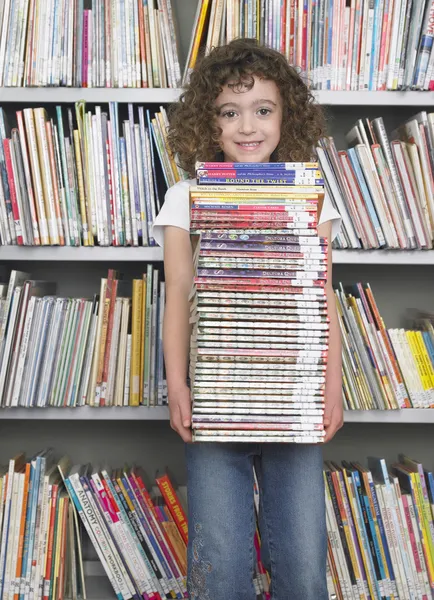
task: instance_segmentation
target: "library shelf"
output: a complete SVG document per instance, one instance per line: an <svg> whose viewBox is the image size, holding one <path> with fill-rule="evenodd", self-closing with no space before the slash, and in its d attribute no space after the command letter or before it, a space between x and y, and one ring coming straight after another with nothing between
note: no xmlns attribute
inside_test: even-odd
<svg viewBox="0 0 434 600"><path fill-rule="evenodd" d="M0 408L0 420L21 420L26 419L55 421L53 420L113 421L162 420L169 420L169 412L168 407L164 406L154 407L146 407L142 406L136 407L97 407L83 406L84 407L66 408L57 407L37 408Z"/></svg>
<svg viewBox="0 0 434 600"><path fill-rule="evenodd" d="M0 261L4 260L11 261L48 261L52 262L59 261L81 261L94 262L115 261L142 262L163 261L163 250L159 247L105 247L97 246L93 247L47 246L0 246Z"/></svg>
<svg viewBox="0 0 434 600"><path fill-rule="evenodd" d="M358 410L344 411L344 423L357 423L386 424L390 423L405 424L430 424L434 423L434 409L414 409L390 410Z"/></svg>
<svg viewBox="0 0 434 600"><path fill-rule="evenodd" d="M139 420L160 421L169 421L169 410L167 406L157 407L111 407L95 408L86 406L75 408L0 408L0 420L45 420L52 421L56 420L97 421L135 421ZM434 423L434 409L405 409L401 410L363 410L345 411L344 416L345 423L371 423L386 424L390 423L415 424Z"/></svg>
<svg viewBox="0 0 434 600"><path fill-rule="evenodd" d="M48 261L53 262L60 261L69 262L73 261L102 262L118 261L133 262L158 262L163 260L163 250L158 247L102 247L36 246L0 246L0 261ZM399 265L434 265L434 250L340 250L334 249L333 254L333 264Z"/></svg>
<svg viewBox="0 0 434 600"><path fill-rule="evenodd" d="M173 88L68 88L64 87L36 88L0 87L0 102L29 103L72 103L80 100L84 100L89 103L105 103L109 100L124 103L145 103L166 104L177 100L182 90ZM351 106L434 106L434 93L421 91L344 91L314 90L313 93L319 104L340 106L344 105Z"/></svg>

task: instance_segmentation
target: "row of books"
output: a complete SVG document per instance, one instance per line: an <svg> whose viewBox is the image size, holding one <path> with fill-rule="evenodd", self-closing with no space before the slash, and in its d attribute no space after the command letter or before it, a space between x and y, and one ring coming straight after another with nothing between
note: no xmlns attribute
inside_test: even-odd
<svg viewBox="0 0 434 600"><path fill-rule="evenodd" d="M55 119L49 118L44 108L26 109L16 112L16 127L9 128L4 112L0 107L0 243L6 245L77 245L153 246L152 223L161 206L163 189L186 177L167 148L168 118L162 106L152 119L149 112L138 106L138 123L136 123L133 105L128 105L128 119L123 120L121 133L118 103L110 103L108 113L96 107L94 113L87 111L84 102L77 102L74 109L57 106ZM389 140L381 117L372 120L360 118L347 135L348 150L338 151L332 137L322 138L316 150L327 190L334 205L342 217L342 227L334 243L334 248L365 249L381 248L398 249L432 249L434 236L434 114L421 111L392 132Z"/></svg>
<svg viewBox="0 0 434 600"><path fill-rule="evenodd" d="M12 270L8 284L0 284L0 407L44 407L115 406L162 405L167 403L167 391L164 376L162 341L162 327L165 298L165 283L159 281L159 271L149 264L142 278L124 282L116 271L109 269L107 277L101 279L100 290L92 299L56 297L56 284L32 279L29 273Z"/></svg>
<svg viewBox="0 0 434 600"><path fill-rule="evenodd" d="M93 299L55 298L55 283L31 280L28 273L12 271L8 284L0 284L0 407L83 406L133 406L139 404L150 406L167 404L167 397L162 342L162 321L164 313L165 284L159 281L159 272L150 266L143 278L128 283L118 279L112 270L101 280L100 291ZM346 410L362 410L434 407L434 314L416 312L408 316L408 329L386 328L370 286L360 284L338 287L335 291L343 348L343 383L344 403ZM239 291L239 299L229 292L204 290L193 305L195 311L206 302L212 309L212 314L223 318L230 304L236 299L238 313L249 301L259 310L259 299L247 291ZM190 370L191 375L208 376L210 368L214 375L225 376L231 371L232 376L266 376L267 365L238 364L230 365L225 358L225 364L219 368L215 363ZM242 328L234 332L227 328L222 331L205 330L206 344L223 353L228 345L246 345L249 334ZM205 390L201 389L202 412L216 411L215 389L208 399ZM256 344L277 348L282 339L276 335L271 342L258 330L254 335ZM271 296L260 301L267 306L273 301L276 310L286 308L287 301ZM195 350L204 343L197 341L198 329L196 324L193 333ZM224 405L227 409L230 405L230 390L226 390ZM307 374L310 365L298 366L299 372ZM237 404L230 409L238 412L242 408ZM203 244L213 246L212 240L204 240ZM310 332L310 342L318 343Z"/></svg>
<svg viewBox="0 0 434 600"><path fill-rule="evenodd" d="M332 137L322 137L316 150L329 194L342 219L342 227L334 243L335 248L347 248L432 249L434 236L434 114L421 111L401 125L388 137L382 117L371 119L359 119L346 135L349 150L338 151Z"/></svg>
<svg viewBox="0 0 434 600"><path fill-rule="evenodd" d="M395 598L431 599L434 588L434 483L433 473L424 469L422 463L400 454L398 460L388 466L382 458L368 458L368 468L359 463L343 461L341 465L331 462L325 463L324 477L326 493L326 512L328 536L329 593L339 600L351 600Z"/></svg>
<svg viewBox="0 0 434 600"><path fill-rule="evenodd" d="M110 103L108 113L96 106L94 112L86 110L85 102L76 102L75 109L56 106L56 117L52 119L44 108L29 108L16 112L16 126L9 128L4 110L0 106L0 236L2 245L37 245L99 246L155 245L150 228L161 206L160 199L162 193L158 164L160 160L167 188L181 178L173 159L166 164L166 154L163 150L168 122L164 107L151 118L149 111L139 105L137 124L133 104L128 104L128 118L120 122L118 103Z"/></svg>
<svg viewBox="0 0 434 600"><path fill-rule="evenodd" d="M57 458L51 447L27 460L25 454L19 454L10 460L8 466L0 469L0 600L46 600L87 599L83 560L85 536L88 536L119 600L145 598L151 600L186 597L186 561L187 523L182 502L167 474L155 477L158 493L145 483L146 477L142 469L130 468L97 470L89 464L72 466L68 457Z"/></svg>
<svg viewBox="0 0 434 600"><path fill-rule="evenodd" d="M304 2L293 0L199 0L184 77L185 82L196 62L201 46L207 53L212 47L224 44L238 37L255 38L284 54L291 65L298 67L308 83L315 89L330 90L400 90L405 89L434 90L433 20L434 8L433 0L386 0L382 2L374 2L367 0L355 0L334 2L330 0L312 0Z"/></svg>
<svg viewBox="0 0 434 600"><path fill-rule="evenodd" d="M83 558L84 535L88 536L119 599L145 598L186 598L186 547L188 540L188 522L185 512L185 499L167 474L155 477L156 488L146 484L146 476L141 469L131 468L98 470L89 464L73 466L67 456L57 460L51 447L27 460L23 453L12 458L6 468L0 470L0 598L43 600L86 597ZM389 466L383 458L368 457L367 467L358 462L325 462L323 472L325 489L328 550L328 589L330 596L342 600L397 598L430 599L434 588L434 476L420 462L402 454ZM261 559L261 535L258 516L260 492L256 478L253 493L256 516L254 581L257 599L269 600L270 574L266 572Z"/></svg>
<svg viewBox="0 0 434 600"><path fill-rule="evenodd" d="M173 12L171 0L128 0L120 2L113 0L80 0L71 3L66 0L26 0L20 3L13 0L6 0L0 4L0 86L47 86L143 88L162 87L178 87L181 77L178 47L177 21Z"/></svg>
<svg viewBox="0 0 434 600"><path fill-rule="evenodd" d="M190 321L193 325L190 344L190 367L193 439L199 441L241 441L315 443L324 441L324 390L328 351L329 322L325 289L327 274L327 239L318 237L317 223L324 194L323 182L317 163L294 163L279 171L279 163L232 164L228 163L197 163L196 174L200 185L190 187L191 230L195 241L194 260L194 281L191 293ZM244 182L227 185L227 181Z"/></svg>
<svg viewBox="0 0 434 600"><path fill-rule="evenodd" d="M434 315L417 312L413 314L409 313L409 329L397 328L386 328L370 286L359 283L351 286L339 286L335 291L336 302L342 339L343 385L344 405L347 410L380 410L410 408L434 408Z"/></svg>

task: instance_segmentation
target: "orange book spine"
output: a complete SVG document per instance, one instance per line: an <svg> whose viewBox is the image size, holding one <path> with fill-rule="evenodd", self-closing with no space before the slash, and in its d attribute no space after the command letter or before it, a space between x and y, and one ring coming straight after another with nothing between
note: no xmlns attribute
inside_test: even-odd
<svg viewBox="0 0 434 600"><path fill-rule="evenodd" d="M141 80L143 89L148 87L147 65L146 60L146 54L145 31L145 24L144 15L143 2L139 2L138 5L139 31L140 54L141 70Z"/></svg>
<svg viewBox="0 0 434 600"><path fill-rule="evenodd" d="M64 596L64 583L66 571L66 555L67 533L68 516L69 502L69 498L65 497L63 505L63 513L61 541L60 556L60 563L57 587L57 596L56 600L63 600Z"/></svg>
<svg viewBox="0 0 434 600"><path fill-rule="evenodd" d="M114 279L113 281L111 295L110 306L108 318L108 325L107 336L104 360L103 372L102 376L101 397L101 406L105 406L105 399L107 387L108 377L109 363L113 330L114 312L116 301L117 294L118 280Z"/></svg>
<svg viewBox="0 0 434 600"><path fill-rule="evenodd" d="M59 486L57 484L53 484L52 488L52 492L50 512L49 530L47 548L47 555L44 580L43 600L49 600L49 596L51 580L51 575L53 560L54 538L57 503Z"/></svg>
<svg viewBox="0 0 434 600"><path fill-rule="evenodd" d="M400 408L411 408L411 404L402 376L401 372L399 367L392 347L389 338L385 329L383 321L370 288L366 288L365 293L369 303L376 324L388 353L391 364L395 374L395 377L403 395L403 400L404 404Z"/></svg>
<svg viewBox="0 0 434 600"><path fill-rule="evenodd" d="M172 516L176 524L185 543L188 544L188 523L187 518L169 478L167 474L161 477L156 478L156 482Z"/></svg>

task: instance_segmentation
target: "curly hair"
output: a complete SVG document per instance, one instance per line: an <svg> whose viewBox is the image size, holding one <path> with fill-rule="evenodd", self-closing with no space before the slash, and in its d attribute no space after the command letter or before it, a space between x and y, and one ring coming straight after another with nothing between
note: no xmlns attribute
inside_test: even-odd
<svg viewBox="0 0 434 600"><path fill-rule="evenodd" d="M213 48L207 56L202 57L190 75L190 80L179 100L169 106L169 121L168 144L180 167L191 177L195 177L195 161L217 161L221 155L219 140L222 131L217 124L215 101L226 84L239 89L251 89L254 84L254 76L275 82L280 92L283 104L280 142L272 156L272 160L283 162L293 161L298 162L312 160L313 150L317 142L325 133L325 118L321 106L315 103L313 96L295 68L289 65L285 57L277 51L259 44L255 39L244 38L235 40L226 45Z"/></svg>

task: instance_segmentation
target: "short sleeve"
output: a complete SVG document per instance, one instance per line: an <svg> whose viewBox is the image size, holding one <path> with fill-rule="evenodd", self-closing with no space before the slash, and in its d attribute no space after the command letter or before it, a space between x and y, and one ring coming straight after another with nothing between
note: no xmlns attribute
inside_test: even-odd
<svg viewBox="0 0 434 600"><path fill-rule="evenodd" d="M164 231L166 226L175 226L190 232L189 190L193 180L185 180L177 183L166 191L164 203L153 224L152 230L154 239L159 246L164 247Z"/></svg>
<svg viewBox="0 0 434 600"><path fill-rule="evenodd" d="M333 241L336 237L339 232L341 225L341 218L338 212L334 207L330 198L330 197L326 191L325 193L322 210L320 216L318 224L320 225L329 221L332 221L332 232L331 241Z"/></svg>

